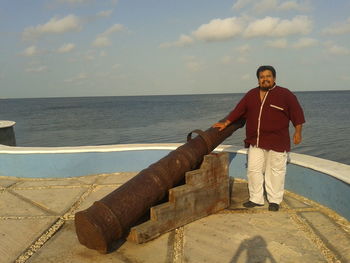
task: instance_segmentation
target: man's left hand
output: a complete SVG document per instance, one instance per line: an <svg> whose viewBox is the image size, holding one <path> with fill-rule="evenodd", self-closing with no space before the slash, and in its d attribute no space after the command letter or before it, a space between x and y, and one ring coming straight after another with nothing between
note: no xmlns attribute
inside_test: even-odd
<svg viewBox="0 0 350 263"><path fill-rule="evenodd" d="M295 145L300 144L302 140L302 138L301 133L295 132L297 133L294 133L293 141Z"/></svg>
<svg viewBox="0 0 350 263"><path fill-rule="evenodd" d="M296 145L301 143L302 139L302 124L297 125L295 126L295 130L293 138L294 145L295 143Z"/></svg>

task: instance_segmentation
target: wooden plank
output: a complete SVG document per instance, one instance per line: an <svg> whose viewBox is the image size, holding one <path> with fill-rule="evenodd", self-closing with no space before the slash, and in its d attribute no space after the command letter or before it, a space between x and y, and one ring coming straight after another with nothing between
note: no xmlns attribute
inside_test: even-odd
<svg viewBox="0 0 350 263"><path fill-rule="evenodd" d="M137 243L143 243L155 238L164 233L219 211L228 207L230 202L229 195L228 155L228 153L206 155L200 169L186 173L186 184L173 188L169 190L169 202L167 202L151 208L150 212L151 216L150 220L132 228L127 240Z"/></svg>

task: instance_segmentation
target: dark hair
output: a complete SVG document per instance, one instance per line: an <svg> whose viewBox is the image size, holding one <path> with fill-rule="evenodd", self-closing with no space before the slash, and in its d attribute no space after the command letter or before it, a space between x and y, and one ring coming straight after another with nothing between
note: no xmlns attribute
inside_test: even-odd
<svg viewBox="0 0 350 263"><path fill-rule="evenodd" d="M259 78L260 71L261 72L268 70L271 71L274 78L276 78L276 73L275 69L271 66L267 65L262 65L264 66L260 66L257 71L256 73L258 80Z"/></svg>

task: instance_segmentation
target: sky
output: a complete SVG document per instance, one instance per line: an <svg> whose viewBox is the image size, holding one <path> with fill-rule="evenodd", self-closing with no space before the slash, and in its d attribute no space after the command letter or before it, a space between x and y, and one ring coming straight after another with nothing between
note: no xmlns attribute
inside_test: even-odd
<svg viewBox="0 0 350 263"><path fill-rule="evenodd" d="M277 84L293 91L350 90L350 0L344 0L210 0L30 0L0 0L0 98L100 96L167 95L178 94L244 93L257 85L256 70L259 65L273 65L277 72Z"/></svg>

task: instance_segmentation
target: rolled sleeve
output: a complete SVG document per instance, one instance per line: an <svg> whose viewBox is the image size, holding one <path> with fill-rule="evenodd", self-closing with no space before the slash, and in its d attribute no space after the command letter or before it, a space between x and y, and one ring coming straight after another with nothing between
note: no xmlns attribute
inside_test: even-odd
<svg viewBox="0 0 350 263"><path fill-rule="evenodd" d="M246 104L246 96L244 96L241 100L236 106L229 114L229 115L225 118L231 122L234 122L240 119L245 115L247 107Z"/></svg>
<svg viewBox="0 0 350 263"><path fill-rule="evenodd" d="M301 124L305 123L305 118L303 110L297 98L294 94L291 93L289 97L290 116L290 119L294 127Z"/></svg>

